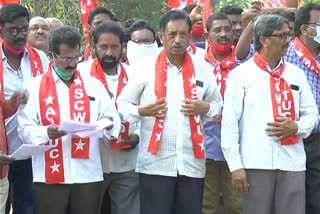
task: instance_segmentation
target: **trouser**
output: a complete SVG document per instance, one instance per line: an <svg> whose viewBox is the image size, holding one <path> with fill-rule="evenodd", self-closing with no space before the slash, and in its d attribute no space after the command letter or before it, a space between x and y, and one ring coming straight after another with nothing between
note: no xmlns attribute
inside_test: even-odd
<svg viewBox="0 0 320 214"><path fill-rule="evenodd" d="M249 187L249 190L247 194L242 194L243 200L243 208L245 214L305 214L305 171L298 172L275 170L264 170L246 169Z"/></svg>
<svg viewBox="0 0 320 214"><path fill-rule="evenodd" d="M304 144L307 159L306 166L306 214L316 214L320 213L320 137L316 137L318 138L315 138L311 141Z"/></svg>
<svg viewBox="0 0 320 214"><path fill-rule="evenodd" d="M92 182L94 183L71 184L55 184L35 183L34 186L36 206L36 214L66 214L68 211L68 214L94 214L98 213L99 207L99 198L100 200L102 182Z"/></svg>
<svg viewBox="0 0 320 214"><path fill-rule="evenodd" d="M178 175L177 177L171 177L155 175L149 175L141 173L139 175L140 201L141 213L142 214L202 214L203 191L204 183L204 178L193 178L185 176Z"/></svg>
<svg viewBox="0 0 320 214"><path fill-rule="evenodd" d="M35 206L34 195L33 184L32 165L32 161L31 159L14 161L14 162L10 164L9 171L9 177L8 175L9 183L9 196L7 202L6 210L6 214L9 214L11 205L13 209L13 214L35 214Z"/></svg>
<svg viewBox="0 0 320 214"><path fill-rule="evenodd" d="M9 186L8 178L6 177L2 178L0 178L0 214L5 214L5 209L6 201L8 196Z"/></svg>
<svg viewBox="0 0 320 214"><path fill-rule="evenodd" d="M104 173L104 180L102 185L101 200L101 206L102 208L104 195L108 193L111 201L111 213L114 214L128 214L126 213L135 214L140 214L139 193L139 188L138 190L139 185L138 174L132 170L127 172L119 173ZM101 212L101 214L106 214L104 213Z"/></svg>
<svg viewBox="0 0 320 214"><path fill-rule="evenodd" d="M204 188L203 213L204 214L218 214L220 201L220 192L221 194L220 188L222 185L223 191L222 189L223 196L224 214L238 214L242 213L242 209L241 198L240 193L235 190L233 186L230 172L226 161L215 161L211 159L206 159L206 174Z"/></svg>

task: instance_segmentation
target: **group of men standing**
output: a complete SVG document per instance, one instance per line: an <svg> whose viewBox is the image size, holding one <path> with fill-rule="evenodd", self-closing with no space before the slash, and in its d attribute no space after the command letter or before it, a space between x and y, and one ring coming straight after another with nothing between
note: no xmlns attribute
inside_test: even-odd
<svg viewBox="0 0 320 214"><path fill-rule="evenodd" d="M53 30L49 21L40 17L34 17L29 23L29 12L20 4L8 4L0 9L1 55L0 72L0 125L0 213L3 213L9 189L7 176L9 162L10 197L14 213L83 214L93 213L190 214L209 214L218 213L222 195L225 213L268 214L301 213L320 213L320 185L319 160L320 156L319 137L319 103L320 3L311 3L297 10L294 25L294 36L288 17L278 12L244 11L237 7L228 6L208 18L206 32L198 27L204 24L197 18L202 9L199 5L186 8L186 12L174 9L161 16L158 37L149 23L144 20L137 20L125 31L110 11L102 7L95 8L89 16L90 34L90 43L86 48L86 61L79 63L81 56L81 36L74 27L63 26ZM114 122L98 136L78 137L60 129L60 121L71 120L87 123L92 123L107 117ZM31 159L16 161L7 155L18 149L21 144L53 145L48 151L34 155ZM253 18L243 31L252 37L241 37L241 16ZM163 47L158 48L157 38Z"/></svg>

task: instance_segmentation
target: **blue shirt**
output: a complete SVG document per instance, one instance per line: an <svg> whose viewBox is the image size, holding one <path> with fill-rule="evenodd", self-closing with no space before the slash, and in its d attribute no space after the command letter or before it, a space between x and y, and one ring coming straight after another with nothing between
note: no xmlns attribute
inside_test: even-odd
<svg viewBox="0 0 320 214"><path fill-rule="evenodd" d="M214 122L206 120L204 120L205 141L206 155L207 158L218 161L225 161L225 160L221 147L221 122ZM210 65L212 68L212 74L215 67L215 65L211 62L207 61ZM238 62L232 69L236 68L239 64Z"/></svg>
<svg viewBox="0 0 320 214"><path fill-rule="evenodd" d="M305 74L313 95L315 99L318 109L319 113L320 111L320 80L318 76L315 72L308 68L296 53L293 47L293 43L291 42L290 42L287 54L285 57L285 61L287 61L293 64L294 64L304 71ZM315 129L314 128L313 132L316 133L320 132L320 122ZM317 61L318 66L320 66L320 55L319 55L315 57L316 63Z"/></svg>

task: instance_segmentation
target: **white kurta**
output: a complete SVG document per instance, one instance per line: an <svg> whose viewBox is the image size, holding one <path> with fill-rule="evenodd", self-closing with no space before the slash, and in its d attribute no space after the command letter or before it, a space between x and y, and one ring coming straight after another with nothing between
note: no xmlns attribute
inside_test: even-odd
<svg viewBox="0 0 320 214"><path fill-rule="evenodd" d="M65 183L69 184L76 183L86 183L99 181L103 181L103 173L101 164L100 153L99 139L94 137L90 137L89 159L85 159L71 158L71 135L62 136L62 143ZM30 95L29 100L23 111L18 112L18 121L20 125L18 128L19 134L25 143L38 145L48 142L49 138L47 132L48 126L43 126L41 120L39 101L39 89L41 78L40 76L31 81L27 88L28 88ZM99 81L92 77L88 76L82 76L85 90L90 99L90 121L96 121L106 116L111 116L114 120L114 126L110 131L105 131L105 135L108 137L113 136L118 136L120 129L120 119L114 106L104 87ZM61 120L70 120L69 97L69 89L65 83L53 72L53 78L56 84L56 89L59 102L60 116ZM45 157L43 153L33 156L32 161L34 182L45 182Z"/></svg>

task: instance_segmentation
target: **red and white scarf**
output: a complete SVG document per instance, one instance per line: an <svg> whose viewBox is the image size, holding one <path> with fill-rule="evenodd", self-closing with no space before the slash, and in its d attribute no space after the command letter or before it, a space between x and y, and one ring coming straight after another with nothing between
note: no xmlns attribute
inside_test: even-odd
<svg viewBox="0 0 320 214"><path fill-rule="evenodd" d="M315 59L308 50L303 44L298 37L295 37L294 41L293 42L293 48L299 57L308 68L317 74L320 79L320 69Z"/></svg>
<svg viewBox="0 0 320 214"><path fill-rule="evenodd" d="M291 90L286 81L282 76L285 68L285 63L283 59L281 59L283 63L281 66L280 71L272 71L258 51L257 50L253 57L253 59L257 66L264 70L270 74L270 84L271 96L273 111L274 120L279 123L278 117L288 117L295 121L295 114L294 101L293 96ZM296 135L291 135L286 137L281 140L281 144L283 145L298 144L298 139Z"/></svg>
<svg viewBox="0 0 320 214"><path fill-rule="evenodd" d="M194 54L196 53L196 47L192 40L190 40L189 42L189 46L190 45L187 49L188 52Z"/></svg>
<svg viewBox="0 0 320 214"><path fill-rule="evenodd" d="M95 58L92 63L91 70L91 75L101 81L107 90L109 90L109 87L102 67L100 62L99 62L98 58ZM126 72L122 64L120 64L121 68L121 71L118 82L117 93L115 99L115 104L116 108L118 108L117 103L117 99L121 92L123 88L126 84L128 80L128 77ZM110 139L111 147L115 149L126 148L130 148L132 144L128 143L122 143L117 140L119 139ZM124 138L128 136L129 136L129 129L130 123L126 121L121 121L121 125L120 138Z"/></svg>
<svg viewBox="0 0 320 214"><path fill-rule="evenodd" d="M41 59L37 51L32 47L27 44L26 47L27 50L29 54L31 69L33 73L33 77L39 76L39 75L43 74L43 69ZM3 41L1 41L0 44L0 83L0 90L3 90L3 58L2 54L3 50Z"/></svg>
<svg viewBox="0 0 320 214"><path fill-rule="evenodd" d="M183 82L185 97L187 99L198 99L196 87L196 80L194 68L192 60L188 51L185 51L184 62L183 60L182 68ZM155 93L158 98L166 97L166 93L167 69L167 57L164 48L160 53L157 59L155 66ZM189 117L190 123L191 131L194 154L196 158L204 158L205 156L203 145L203 137L201 127L200 115L192 115ZM154 154L157 154L160 142L164 122L164 118L156 117L148 149L148 151Z"/></svg>
<svg viewBox="0 0 320 214"><path fill-rule="evenodd" d="M60 116L60 108L57 95L55 82L52 73L52 62L49 66L49 70L43 76L40 83L39 98L41 118L42 124L45 126L55 124L60 124L61 119ZM90 101L85 91L83 82L79 71L75 71L73 78L73 82L69 89L70 118L77 121L84 122L90 122ZM59 183L64 182L64 168L62 144L62 138L50 140L47 144L50 145L54 145L54 147L45 152L45 176L47 184ZM78 158L89 159L90 137L83 138L76 136L72 136L71 158Z"/></svg>
<svg viewBox="0 0 320 214"><path fill-rule="evenodd" d="M237 63L235 56L235 48L236 47L232 46L232 50L230 54L224 59L222 61L218 61L215 57L210 46L208 46L205 53L204 58L214 64L215 67L213 73L215 74L216 78L217 86L219 87L221 95L224 101L224 94L226 86L226 81L228 77L229 73L232 69ZM217 122L221 122L222 117L222 113L221 115L217 120Z"/></svg>

